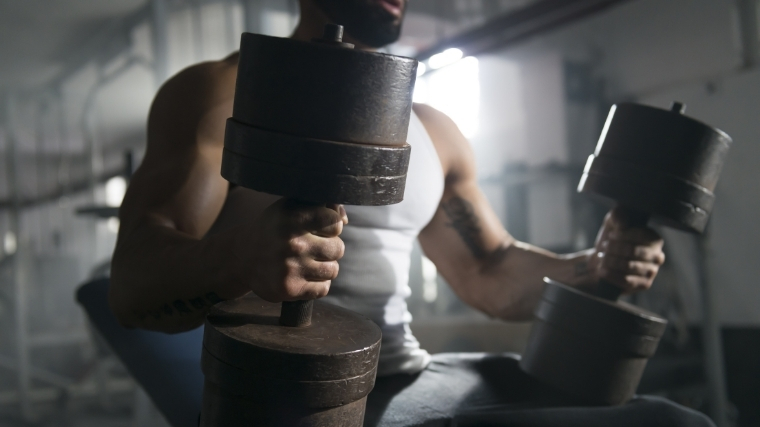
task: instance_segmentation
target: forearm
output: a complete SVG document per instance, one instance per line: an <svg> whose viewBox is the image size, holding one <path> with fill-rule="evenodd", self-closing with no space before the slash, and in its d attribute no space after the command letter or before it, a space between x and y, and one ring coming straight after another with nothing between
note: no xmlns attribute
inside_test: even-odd
<svg viewBox="0 0 760 427"><path fill-rule="evenodd" d="M594 250L588 250L572 254L559 255L525 243L513 241L484 257L466 277L457 277L450 281L455 291L460 297L471 305L491 316L504 319L517 321L530 319L543 291L543 278L548 277L572 286L583 285L593 280L588 264L588 258Z"/></svg>
<svg viewBox="0 0 760 427"><path fill-rule="evenodd" d="M169 332L178 332L195 328L202 323L210 306L221 300L238 297L248 291L238 274L240 261L234 254L234 230L200 240L165 226L154 224L141 224L120 236L113 258L109 303L120 322L126 326Z"/></svg>

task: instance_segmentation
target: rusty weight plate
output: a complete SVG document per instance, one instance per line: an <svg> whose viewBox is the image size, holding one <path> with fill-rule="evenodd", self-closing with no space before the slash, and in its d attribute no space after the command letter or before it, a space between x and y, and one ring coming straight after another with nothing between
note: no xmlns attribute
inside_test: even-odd
<svg viewBox="0 0 760 427"><path fill-rule="evenodd" d="M654 354L667 323L665 319L637 307L621 302L614 302L587 294L550 279L545 279L546 285L543 296L536 310L536 320L530 335L528 344L520 362L521 369L546 384L590 404L603 405L618 405L627 402L634 394L649 357Z"/></svg>
<svg viewBox="0 0 760 427"><path fill-rule="evenodd" d="M732 139L724 132L682 114L684 110L683 104L674 103L670 111L632 103L622 103L612 106L594 154L590 155L577 191L601 197L652 216L654 220L674 228L697 232L703 232L714 203L714 190Z"/></svg>
<svg viewBox="0 0 760 427"><path fill-rule="evenodd" d="M227 123L222 164L222 176L230 182L262 192L314 202L329 202L356 205L386 205L402 202L411 149L407 143L401 146L368 145L315 139L262 130L245 124L231 118Z"/></svg>
<svg viewBox="0 0 760 427"><path fill-rule="evenodd" d="M240 122L261 129L314 139L380 145L404 145L406 140L412 105L412 95L416 78L417 61L409 58L342 47L345 43L332 44L301 41L244 33L241 40L240 55L233 111L233 117Z"/></svg>
<svg viewBox="0 0 760 427"><path fill-rule="evenodd" d="M300 382L319 382L348 381L352 379L373 383L380 347L381 333L379 327L368 318L348 310L315 300L310 327L296 327L280 326L279 321L281 304L267 302L250 293L247 297L221 303L214 307L207 319L204 335L204 351L212 358L208 362L219 361L240 372L241 377L255 382L272 380L291 385ZM372 388L365 386L366 394Z"/></svg>

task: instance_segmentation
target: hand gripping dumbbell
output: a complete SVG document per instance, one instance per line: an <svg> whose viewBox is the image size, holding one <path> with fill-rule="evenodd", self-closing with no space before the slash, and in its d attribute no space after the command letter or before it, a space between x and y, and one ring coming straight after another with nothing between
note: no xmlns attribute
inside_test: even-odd
<svg viewBox="0 0 760 427"><path fill-rule="evenodd" d="M646 226L650 221L683 230L700 233L704 230L714 202L714 191L731 139L723 132L683 115L684 105L675 102L670 111L631 103L612 106L594 154L590 155L577 191L616 203L625 210L629 226ZM545 277L545 290L535 312L535 322L520 365L523 370L542 382L568 394L576 401L590 404L615 405L626 403L634 394L648 359L653 355L667 324L665 319L633 305L618 300L620 289L603 281L592 295Z"/></svg>
<svg viewBox="0 0 760 427"><path fill-rule="evenodd" d="M342 26L326 25L324 37L308 42L245 33L242 37L232 118L227 121L221 174L232 184L313 204L386 205L402 202L411 147L406 143L417 65L414 59L361 51L342 41ZM214 305L205 324L202 364L205 379L201 426L337 426L362 426L367 395L374 386L381 339L380 328L366 317L320 301L299 301L274 304L252 295Z"/></svg>

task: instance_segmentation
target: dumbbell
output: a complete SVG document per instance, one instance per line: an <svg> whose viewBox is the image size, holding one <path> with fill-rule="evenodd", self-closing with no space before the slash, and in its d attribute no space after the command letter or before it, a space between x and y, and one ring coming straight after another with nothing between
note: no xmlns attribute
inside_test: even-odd
<svg viewBox="0 0 760 427"><path fill-rule="evenodd" d="M232 117L227 121L221 175L232 183L261 192L282 196L309 204L387 205L402 202L411 148L406 142L412 104L412 93L416 77L417 61L409 58L361 51L342 41L342 26L327 24L323 38L308 42L243 33ZM215 305L206 320L201 364L205 377L201 426L362 426L367 396L374 386L381 339L380 328L368 318L345 309L317 301L271 303L251 295Z"/></svg>
<svg viewBox="0 0 760 427"><path fill-rule="evenodd" d="M669 111L632 103L617 104L611 108L595 151L589 158L578 186L578 191L620 206L625 212L629 226L645 226L650 222L695 233L703 232L714 203L714 190L732 139L725 133L684 115L685 106L676 102ZM578 402L601 405L618 405L627 402L635 392L649 357L653 355L667 324L664 318L618 299L620 289L603 281L593 293L587 293L545 277L545 289L535 312L535 321L520 366L522 370L555 389L566 393Z"/></svg>

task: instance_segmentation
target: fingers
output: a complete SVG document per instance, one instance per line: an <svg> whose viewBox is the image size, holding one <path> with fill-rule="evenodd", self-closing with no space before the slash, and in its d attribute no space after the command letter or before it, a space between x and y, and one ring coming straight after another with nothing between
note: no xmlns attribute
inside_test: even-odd
<svg viewBox="0 0 760 427"><path fill-rule="evenodd" d="M601 270L602 274L609 272L618 272L625 275L636 275L648 279L653 279L658 270L659 265L649 262L632 260L624 257L620 257L608 254L602 257Z"/></svg>
<svg viewBox="0 0 760 427"><path fill-rule="evenodd" d="M324 297L329 290L331 281L337 277L339 270L338 260L343 256L345 248L343 241L338 237L324 238L309 233L301 236L293 237L289 240L288 250L289 254L286 259L286 269L283 279L283 283L280 288L282 293L278 299L283 300L314 299Z"/></svg>
<svg viewBox="0 0 760 427"><path fill-rule="evenodd" d="M608 253L602 257L601 264L599 268L599 276L621 288L626 292L633 292L649 288L651 285L659 269L659 264L646 261L639 261L624 257L612 255Z"/></svg>
<svg viewBox="0 0 760 427"><path fill-rule="evenodd" d="M331 261L323 262L307 259L306 260L292 261L288 266L288 272L285 276L285 282L282 287L282 295L277 299L290 301L294 300L313 299L324 297L329 291L331 281L337 277L339 270L339 266L337 261Z"/></svg>
<svg viewBox="0 0 760 427"><path fill-rule="evenodd" d="M664 242L661 236L654 230L645 226L646 217L624 209L616 208L609 213L599 234L596 246L596 271L597 277L608 281L629 293L649 288L665 259L663 251Z"/></svg>
<svg viewBox="0 0 760 427"><path fill-rule="evenodd" d="M603 274L601 278L613 284L623 290L623 293L627 294L637 292L648 289L652 283L651 279L647 279L641 276L633 275L627 275L619 271L610 271Z"/></svg>
<svg viewBox="0 0 760 427"><path fill-rule="evenodd" d="M319 261L336 261L342 258L345 250L345 246L342 240L338 237L322 237L311 234L305 234L305 235L293 237L288 241L288 251L287 255L298 258L311 259Z"/></svg>
<svg viewBox="0 0 760 427"><path fill-rule="evenodd" d="M348 219L346 210L343 204L333 204L329 203L325 206L329 209L335 210L339 215L344 225L348 225Z"/></svg>
<svg viewBox="0 0 760 427"><path fill-rule="evenodd" d="M300 265L300 275L305 281L312 282L330 281L336 278L339 272L339 265L337 261L323 261L307 260Z"/></svg>
<svg viewBox="0 0 760 427"><path fill-rule="evenodd" d="M290 235L296 235L305 232L311 233L323 237L334 237L341 234L343 227L348 221L347 215L345 209L342 205L330 204L325 206L308 204L296 201L288 200L282 204L285 218L283 231Z"/></svg>
<svg viewBox="0 0 760 427"><path fill-rule="evenodd" d="M662 250L662 243L651 245L639 244L635 242L620 240L610 240L603 243L602 248L603 253L608 256L613 256L632 260L648 262L658 265L662 265L665 260L665 255Z"/></svg>

